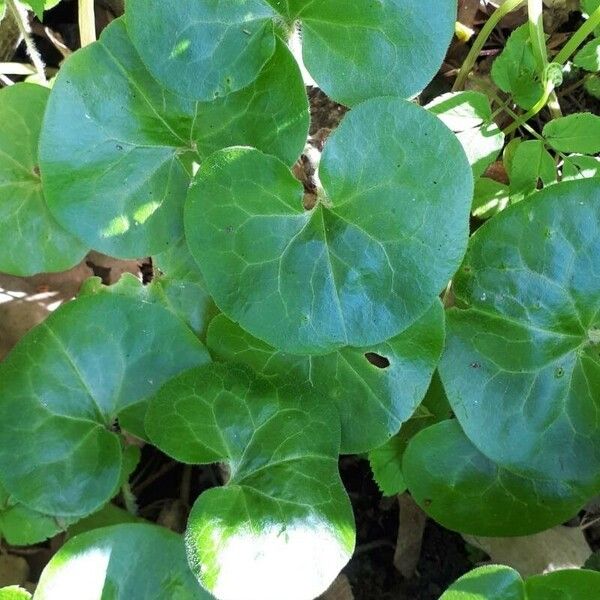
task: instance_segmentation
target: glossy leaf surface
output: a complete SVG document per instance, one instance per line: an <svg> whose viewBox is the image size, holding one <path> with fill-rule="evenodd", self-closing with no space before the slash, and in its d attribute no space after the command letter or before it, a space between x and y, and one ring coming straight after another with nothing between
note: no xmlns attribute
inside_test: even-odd
<svg viewBox="0 0 600 600"><path fill-rule="evenodd" d="M188 195L185 218L187 242L204 275L208 289L221 310L253 335L284 351L299 354L324 354L346 345L364 347L387 340L410 326L428 309L456 269L464 253L472 191L471 170L458 140L437 118L421 108L403 100L386 98L369 101L352 110L326 143L319 172L326 196L311 210L303 209L303 187L280 161L250 148L233 148L216 153L204 162Z"/></svg>
<svg viewBox="0 0 600 600"><path fill-rule="evenodd" d="M372 97L392 95L408 97L422 90L439 69L452 37L457 7L455 0L422 0L418 2L405 2L398 0L365 0L349 3L344 0L320 2L265 0L241 0L234 3L208 0L180 0L175 8L156 0L132 0L128 6L128 26L135 44L147 65L162 83L184 95L205 99L226 95L252 82L273 50L276 31L285 36L292 32L294 21L301 21L304 63L321 88L331 97L347 105L352 105ZM159 30L166 32L158 40L152 32Z"/></svg>
<svg viewBox="0 0 600 600"><path fill-rule="evenodd" d="M205 491L196 502L190 516L186 537L189 561L194 572L204 586L222 600L244 600L248 598L306 600L324 592L351 556L354 545L354 525L350 504L339 477L337 464L340 440L339 419L329 404L320 402L310 389L292 384L279 384L258 376L247 367L214 364L189 371L168 382L151 401L146 421L147 432L157 446L178 460L187 463L225 462L231 475L225 486Z"/></svg>
<svg viewBox="0 0 600 600"><path fill-rule="evenodd" d="M528 535L542 531L566 521L577 514L587 500L563 482L538 481L517 476L493 463L477 450L464 434L458 423L453 419L429 427L416 435L409 444L403 459L403 474L411 495L429 516L447 528L473 535L488 536L514 536Z"/></svg>
<svg viewBox="0 0 600 600"><path fill-rule="evenodd" d="M145 524L122 524L83 533L68 541L54 556L44 570L35 593L36 600L96 600L102 598L113 600L130 600L134 598L149 600L210 600L211 596L198 585L187 565L182 537L164 528Z"/></svg>
<svg viewBox="0 0 600 600"><path fill-rule="evenodd" d="M399 430L401 424L411 416L423 398L442 350L444 334L444 317L441 303L437 300L430 310L405 332L383 343L365 348L346 347L324 356L303 356L286 354L253 337L223 315L219 315L210 324L207 343L214 358L228 362L243 362L256 371L280 383L288 381L304 382L313 387L322 401L329 401L336 406L341 418L342 438L341 453L360 453L381 445Z"/></svg>
<svg viewBox="0 0 600 600"><path fill-rule="evenodd" d="M0 121L2 125L0 132L0 237L2 241L2 249L0 253L0 271L21 276L44 272L56 272L66 270L77 264L86 255L86 248L58 224L47 208L38 169L38 139L49 92L47 88L31 84L23 83L3 88L0 92Z"/></svg>
<svg viewBox="0 0 600 600"><path fill-rule="evenodd" d="M600 192L596 182L591 178L553 185L505 211L486 223L473 237L465 260L455 279L456 303L465 310L452 309L448 312L446 348L440 364L440 373L451 404L468 438L489 458L514 472L540 479L550 479L580 488L584 494L596 491L600 483L600 440L597 435L597 421L600 411L600 319L600 276L595 266L600 250Z"/></svg>
<svg viewBox="0 0 600 600"><path fill-rule="evenodd" d="M235 144L249 144L269 150L290 164L296 160L305 142L308 125L308 104L300 73L289 51L280 43L254 85L222 100L206 103L187 100L165 91L149 74L131 43L122 18L106 28L99 41L74 54L61 69L50 98L41 139L40 156L43 182L50 208L61 224L95 249L114 256L132 258L166 251L172 242L182 237L182 208L189 183L192 164L214 150Z"/></svg>
<svg viewBox="0 0 600 600"><path fill-rule="evenodd" d="M141 410L147 397L170 377L189 367L207 362L209 358L205 349L183 322L162 307L124 296L102 294L78 299L63 306L24 337L0 365L0 466L4 484L14 498L29 507L48 515L82 517L98 509L115 494L121 478L123 449L113 424L124 410L134 407ZM19 444L19 461L14 460L14 442Z"/></svg>

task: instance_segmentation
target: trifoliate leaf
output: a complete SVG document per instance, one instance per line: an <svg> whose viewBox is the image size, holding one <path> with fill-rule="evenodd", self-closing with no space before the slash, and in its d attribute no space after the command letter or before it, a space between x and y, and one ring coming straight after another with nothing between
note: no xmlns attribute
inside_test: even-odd
<svg viewBox="0 0 600 600"><path fill-rule="evenodd" d="M535 480L516 476L489 460L469 441L456 421L452 420L431 426L417 434L410 442L403 458L402 469L407 486L412 496L426 513L443 526L464 533L483 536L513 536L530 535L557 525L576 515L588 499L561 481Z"/></svg>
<svg viewBox="0 0 600 600"><path fill-rule="evenodd" d="M14 498L29 508L51 516L83 517L100 508L115 494L121 478L123 448L115 427L116 420L128 410L144 411L147 397L170 377L189 367L207 362L209 358L205 349L183 322L159 305L142 302L127 296L99 294L80 298L62 306L43 323L24 336L0 366L0 468L4 485ZM14 460L14 443L19 443L19 461Z"/></svg>
<svg viewBox="0 0 600 600"><path fill-rule="evenodd" d="M522 142L516 149L510 173L510 199L512 203L518 202L538 190L541 185L547 186L557 182L557 169L555 161L551 154L547 151L543 142L539 140L528 140Z"/></svg>
<svg viewBox="0 0 600 600"><path fill-rule="evenodd" d="M166 251L172 242L182 237L182 207L190 180L192 165L214 150L236 144L250 144L273 153L290 165L296 160L304 145L308 128L308 104L300 73L290 52L279 41L272 56L254 84L224 100L204 103L183 99L165 91L149 74L129 40L123 19L119 19L106 28L99 41L74 54L61 69L51 95L42 133L40 153L43 184L51 211L61 224L96 249L112 256L133 258Z"/></svg>
<svg viewBox="0 0 600 600"><path fill-rule="evenodd" d="M438 71L452 37L456 18L456 0L422 0L418 2L402 2L395 0L356 3L339 0L320 2L265 0L243 0L233 3L218 3L208 0L180 0L174 5L155 0L130 0L127 9L127 24L134 43L152 74L166 86L186 96L206 100L226 95L250 84L274 51L276 33L290 38L297 20L301 23L304 63L320 87L331 97L348 106L370 98L390 95L408 97L422 90Z"/></svg>
<svg viewBox="0 0 600 600"><path fill-rule="evenodd" d="M220 309L246 330L275 347L295 354L325 354L343 346L367 347L398 335L424 314L451 277L464 253L472 191L471 169L456 137L434 116L414 104L398 99L387 98L368 101L352 110L329 139L322 156L319 174L325 190L314 209L303 209L303 187L280 160L249 148L234 148L215 153L204 162L188 195L185 218L186 237L192 254L201 269L208 289Z"/></svg>
<svg viewBox="0 0 600 600"><path fill-rule="evenodd" d="M31 275L42 272L58 272L67 270L80 262L87 252L86 247L59 225L47 208L39 174L38 139L49 92L47 88L32 84L22 83L0 89L0 121L2 125L0 132L0 236L2 243L0 254L0 271L21 276Z"/></svg>
<svg viewBox="0 0 600 600"><path fill-rule="evenodd" d="M437 301L423 317L401 334L383 343L363 348L346 347L324 356L301 356L284 353L255 338L223 315L219 315L210 324L207 343L214 358L225 361L245 363L256 371L280 383L288 381L303 382L313 387L322 402L330 402L336 406L341 418L342 438L341 453L360 453L381 445L399 430L402 423L410 418L425 394L443 347L444 329L444 317L441 303Z"/></svg>
<svg viewBox="0 0 600 600"><path fill-rule="evenodd" d="M494 82L501 90L512 95L516 103L523 109L528 110L534 106L544 94L544 88L538 73L536 59L530 41L529 25L527 23L515 29L508 39L501 53L495 60L492 66L491 75Z"/></svg>
<svg viewBox="0 0 600 600"><path fill-rule="evenodd" d="M340 439L339 419L329 403L324 403L307 387L274 382L257 375L247 367L214 363L180 375L165 385L152 400L146 421L147 432L158 447L178 460L187 463L226 462L230 476L225 486L204 491L193 507L186 534L188 556L192 569L204 587L219 598L230 600L257 598L264 600L306 600L317 596L326 590L352 555L355 537L352 510L338 474L338 458Z"/></svg>
<svg viewBox="0 0 600 600"><path fill-rule="evenodd" d="M472 238L466 258L453 283L459 309L448 310L446 347L439 369L450 402L467 436L482 453L501 466L523 476L562 482L587 494L596 492L600 483L600 439L597 435L596 417L600 412L600 400L597 391L600 380L600 277L594 265L600 250L600 192L596 182L589 179L556 184L504 211L486 223Z"/></svg>
<svg viewBox="0 0 600 600"><path fill-rule="evenodd" d="M567 116L554 119L546 124L543 130L543 135L552 148L561 152L569 152L587 154L594 154L600 152L600 117L591 113L576 113Z"/></svg>
<svg viewBox="0 0 600 600"><path fill-rule="evenodd" d="M69 540L53 557L44 570L35 593L36 600L81 600L105 598L113 600L130 600L137 598L147 600L208 600L213 598L197 584L187 564L182 537L164 528L145 524L121 524L85 532Z"/></svg>

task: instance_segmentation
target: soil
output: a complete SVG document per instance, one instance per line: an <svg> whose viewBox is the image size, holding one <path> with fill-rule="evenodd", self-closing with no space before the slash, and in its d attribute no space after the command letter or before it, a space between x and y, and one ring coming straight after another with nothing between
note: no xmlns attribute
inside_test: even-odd
<svg viewBox="0 0 600 600"><path fill-rule="evenodd" d="M394 553L398 529L398 502L393 498L383 498L374 481L367 461L359 457L341 457L340 472L353 504L357 528L357 551L345 570L356 600L436 600L453 581L473 567L478 558L467 547L462 537L430 521L426 523L420 556L414 575L407 580L394 568ZM187 467L176 463L154 448L147 446L142 449L142 460L132 478L132 489L138 500L140 515L179 531L183 531L188 512L196 497L206 489L221 484L223 475L218 466L204 467ZM319 149L331 130L337 126L346 111L344 107L331 101L318 89L309 89L311 108L311 144ZM78 47L76 1L64 0L56 8L46 13L45 23L71 50ZM455 41L440 72L421 96L421 103L450 90L453 78L467 51L466 46ZM476 68L476 77L487 77L492 57L499 52L507 36L522 18L517 14L495 33ZM600 113L600 102L591 98L576 86L562 94L561 101L566 113L584 110ZM26 557L31 568L31 581L35 580L46 562L62 542L60 537L30 550ZM48 66L57 70L63 58L49 40L42 26L34 23L35 40ZM579 16L567 15L556 27L551 36L572 31L579 25ZM110 7L115 3L105 0L99 3L99 29L115 16ZM587 529L588 539L595 550L600 549L600 527L592 526ZM472 27L477 30L486 17L475 8L469 12ZM152 277L151 265L147 260L141 267L146 283ZM20 48L14 60L26 60L24 50ZM468 0L461 0L461 10L467 10ZM115 502L123 504L118 497Z"/></svg>

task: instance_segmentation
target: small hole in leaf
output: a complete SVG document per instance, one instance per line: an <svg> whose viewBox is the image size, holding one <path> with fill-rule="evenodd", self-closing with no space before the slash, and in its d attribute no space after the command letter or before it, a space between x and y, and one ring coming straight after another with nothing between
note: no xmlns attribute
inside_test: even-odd
<svg viewBox="0 0 600 600"><path fill-rule="evenodd" d="M555 378L562 378L564 375L564 369L561 367L557 367L555 370L554 374Z"/></svg>
<svg viewBox="0 0 600 600"><path fill-rule="evenodd" d="M389 368L390 362L387 358L376 353L371 352L367 352L365 355L366 359L373 365L381 369Z"/></svg>
<svg viewBox="0 0 600 600"><path fill-rule="evenodd" d="M39 177L40 175L40 170L38 165L34 165L32 170L35 176Z"/></svg>

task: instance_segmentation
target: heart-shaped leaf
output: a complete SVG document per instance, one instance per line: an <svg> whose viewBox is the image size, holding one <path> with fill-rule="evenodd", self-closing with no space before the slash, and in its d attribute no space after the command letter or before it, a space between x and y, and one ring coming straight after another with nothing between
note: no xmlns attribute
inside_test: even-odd
<svg viewBox="0 0 600 600"><path fill-rule="evenodd" d="M38 166L38 139L49 92L47 88L32 84L23 83L3 88L0 92L0 185L0 237L2 241L2 249L0 253L0 271L15 275L24 276L42 272L57 272L66 270L79 263L86 253L86 248L58 224L46 206Z"/></svg>
<svg viewBox="0 0 600 600"><path fill-rule="evenodd" d="M402 423L410 418L424 396L442 351L444 334L444 316L441 303L437 301L423 317L401 334L383 343L365 348L344 347L331 354L320 356L303 356L286 354L253 337L223 315L217 316L210 324L207 342L213 356L219 360L245 363L256 371L282 384L287 381L304 382L313 387L322 401L332 402L340 413L342 433L341 453L360 453L381 445L399 430Z"/></svg>
<svg viewBox="0 0 600 600"><path fill-rule="evenodd" d="M157 0L130 0L127 9L127 22L133 41L144 61L159 81L185 95L206 100L221 96L246 86L256 78L262 66L272 53L277 32L285 37L292 34L297 20L302 24L303 60L314 78L326 94L350 106L372 97L388 95L412 96L423 89L439 69L452 37L456 15L456 0L423 0L416 2L389 0L356 3L339 0L320 2L265 0L239 0L234 3L209 0L178 0L176 7ZM164 34L158 37L153 34L159 30Z"/></svg>
<svg viewBox="0 0 600 600"><path fill-rule="evenodd" d="M150 600L211 600L211 596L198 585L187 565L182 537L164 528L145 524L120 524L83 533L68 541L53 557L44 570L35 593L36 600L82 600L105 598L112 600L131 600L135 598Z"/></svg>
<svg viewBox="0 0 600 600"><path fill-rule="evenodd" d="M306 600L325 591L351 556L354 545L354 526L350 503L339 478L337 463L340 439L339 419L329 403L321 403L309 388L274 382L257 375L246 366L212 364L183 373L164 385L151 402L146 420L147 433L157 446L178 460L187 463L226 462L230 476L224 487L208 490L197 500L191 513L186 536L188 556L194 572L204 587L223 600L244 600L248 598Z"/></svg>
<svg viewBox="0 0 600 600"><path fill-rule="evenodd" d="M206 154L233 144L249 144L269 150L290 164L296 160L304 145L308 128L308 104L300 73L290 52L279 42L272 57L253 85L222 100L206 103L187 100L165 91L149 74L129 40L124 23L121 18L105 29L99 41L74 54L62 67L51 95L41 137L40 155L43 183L50 209L61 224L95 249L118 257L135 257L164 252L173 241L182 237L182 208L189 183L192 163L201 161Z"/></svg>
<svg viewBox="0 0 600 600"><path fill-rule="evenodd" d="M577 514L588 498L582 497L565 483L542 480L538 481L517 476L495 464L479 452L467 438L456 421L452 420L428 427L413 438L404 454L402 470L408 488L412 496L428 515L447 528L474 535L489 536L505 536L530 535L562 523Z"/></svg>
<svg viewBox="0 0 600 600"><path fill-rule="evenodd" d="M600 195L596 181L589 179L556 184L504 211L486 223L472 238L466 258L455 279L456 303L466 309L448 311L446 348L440 366L440 373L451 404L467 436L484 455L508 470L537 479L548 479L581 489L583 494L596 493L600 484L600 438L597 434L597 421L600 410L600 275L595 267L600 251Z"/></svg>
<svg viewBox="0 0 600 600"><path fill-rule="evenodd" d="M600 587L600 573L582 569L574 569L555 571L547 574L530 577L524 581L514 569L505 566L491 565L477 568L458 579L442 596L439 600L495 600L593 600L597 598Z"/></svg>
<svg viewBox="0 0 600 600"><path fill-rule="evenodd" d="M323 354L344 346L364 347L379 343L402 332L426 312L458 266L465 250L472 189L471 169L456 137L432 114L405 100L387 98L368 101L351 111L327 142L319 169L324 190L314 209L303 208L303 188L281 161L251 148L234 148L215 153L205 161L188 196L185 218L187 242L203 273L208 289L220 309L250 333L279 349L298 354Z"/></svg>
<svg viewBox="0 0 600 600"><path fill-rule="evenodd" d="M81 298L62 306L43 323L27 334L0 365L0 467L3 483L14 498L29 508L54 516L83 517L98 509L112 497L120 484L123 461L122 443L115 429L115 422L126 409L141 410L147 397L170 377L189 367L207 362L209 358L204 347L176 316L157 304L145 303L127 296L99 294ZM14 445L19 445L19 461L15 460Z"/></svg>

